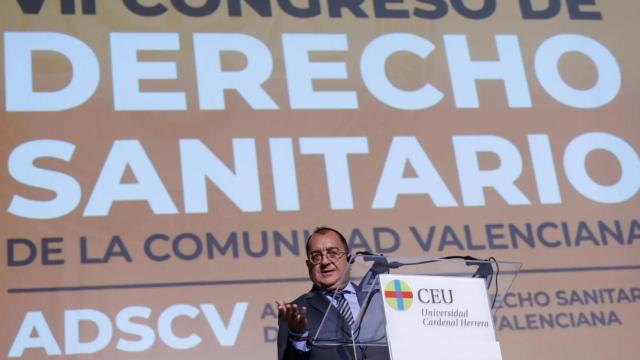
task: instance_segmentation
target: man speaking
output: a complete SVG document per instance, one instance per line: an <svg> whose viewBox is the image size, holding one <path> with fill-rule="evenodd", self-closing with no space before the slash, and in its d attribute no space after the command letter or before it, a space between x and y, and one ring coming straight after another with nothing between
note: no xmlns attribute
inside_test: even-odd
<svg viewBox="0 0 640 360"><path fill-rule="evenodd" d="M352 346L350 342L361 304L366 294L358 291L350 281L349 251L346 239L339 231L328 227L317 227L307 240L306 249L308 274L313 285L311 290L290 303L281 303L276 301L279 313L278 360L317 359L327 360L364 359L390 359L386 347L370 347ZM323 326L323 334L325 329L340 342L344 343L344 346L312 344L311 340L317 335L325 312L329 312Z"/></svg>

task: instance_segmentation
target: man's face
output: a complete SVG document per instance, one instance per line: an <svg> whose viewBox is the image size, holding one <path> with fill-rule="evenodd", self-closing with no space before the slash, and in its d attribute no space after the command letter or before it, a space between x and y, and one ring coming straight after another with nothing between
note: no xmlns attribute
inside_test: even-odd
<svg viewBox="0 0 640 360"><path fill-rule="evenodd" d="M343 288L349 280L347 256L343 245L338 234L332 231L329 231L323 234L316 234L310 239L309 248L309 254L322 254L322 259L318 264L314 264L307 259L307 264L309 272L309 277L316 287L323 290L335 290ZM328 259L327 252L337 252L343 253L335 262Z"/></svg>

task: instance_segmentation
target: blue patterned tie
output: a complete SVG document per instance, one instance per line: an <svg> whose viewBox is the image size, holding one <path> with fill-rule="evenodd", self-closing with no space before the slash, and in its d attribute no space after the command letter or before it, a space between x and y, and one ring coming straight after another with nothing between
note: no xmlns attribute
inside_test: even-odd
<svg viewBox="0 0 640 360"><path fill-rule="evenodd" d="M344 296L344 292L336 292L335 299L337 303L337 308L339 312L349 325L352 330L355 324L354 318L350 308L348 300Z"/></svg>

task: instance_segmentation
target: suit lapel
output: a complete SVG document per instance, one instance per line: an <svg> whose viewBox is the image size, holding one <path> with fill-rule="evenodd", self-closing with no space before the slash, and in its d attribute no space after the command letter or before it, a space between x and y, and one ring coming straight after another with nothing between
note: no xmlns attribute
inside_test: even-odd
<svg viewBox="0 0 640 360"><path fill-rule="evenodd" d="M315 291L311 290L305 297L306 302L309 307L314 309L323 315L327 309L329 305L329 300L325 297L321 291Z"/></svg>
<svg viewBox="0 0 640 360"><path fill-rule="evenodd" d="M361 291L356 288L356 291L355 291L358 301L359 305L362 306L364 302L367 295L367 293L363 291Z"/></svg>
<svg viewBox="0 0 640 360"><path fill-rule="evenodd" d="M308 314L307 314L309 321L317 324L317 326L311 326L319 330L320 324L326 312L329 311L328 316L324 325L323 337L329 336L338 339L344 339L345 337L349 338L350 330L346 322L335 307L329 307L330 303L329 299L326 298L323 291L312 290L304 297L308 306ZM358 300L361 301L361 300L358 294ZM313 336L318 334L310 334Z"/></svg>
<svg viewBox="0 0 640 360"><path fill-rule="evenodd" d="M307 293L304 299L307 307L307 316L309 323L311 329L315 329L316 333L311 335L311 337L316 337L319 330L319 327L323 317L328 307L329 302L324 296L321 291L312 290Z"/></svg>

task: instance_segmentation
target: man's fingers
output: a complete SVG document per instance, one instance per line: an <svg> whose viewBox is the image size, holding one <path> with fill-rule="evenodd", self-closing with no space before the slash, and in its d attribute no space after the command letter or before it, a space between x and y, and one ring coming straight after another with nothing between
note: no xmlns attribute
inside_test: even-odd
<svg viewBox="0 0 640 360"><path fill-rule="evenodd" d="M292 317L295 321L299 321L301 314L300 315L300 310L297 305L294 304L291 311Z"/></svg>
<svg viewBox="0 0 640 360"><path fill-rule="evenodd" d="M299 307L295 304L291 304L283 302L275 301L278 308L279 315L284 317L291 327L300 327L302 324L302 328L306 328L307 321L306 317L307 313L307 309L305 306Z"/></svg>
<svg viewBox="0 0 640 360"><path fill-rule="evenodd" d="M297 305L287 304L285 305L286 309L285 316L289 319L294 319L297 313Z"/></svg>
<svg viewBox="0 0 640 360"><path fill-rule="evenodd" d="M307 317L306 319L307 308L305 307L303 307L299 310L298 315L298 316L296 320L302 327L306 328L307 326Z"/></svg>

